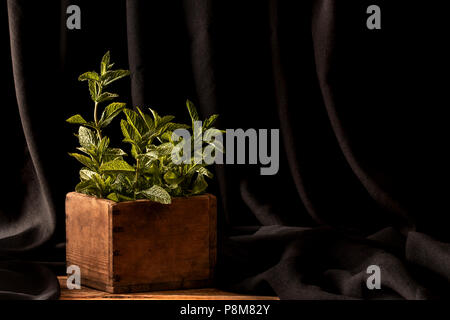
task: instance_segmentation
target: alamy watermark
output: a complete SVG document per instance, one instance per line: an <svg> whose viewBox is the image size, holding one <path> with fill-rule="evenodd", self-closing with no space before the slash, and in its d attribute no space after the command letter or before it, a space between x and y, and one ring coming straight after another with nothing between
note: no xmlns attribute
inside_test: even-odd
<svg viewBox="0 0 450 320"><path fill-rule="evenodd" d="M370 265L367 269L366 273L371 275L367 278L366 282L367 288L370 290L379 289L377 290L381 289L381 268L377 265Z"/></svg>
<svg viewBox="0 0 450 320"><path fill-rule="evenodd" d="M69 30L81 30L81 8L77 5L69 5L66 10L67 17L66 21L66 25ZM367 7L366 13L370 15L369 16L366 21L366 25L369 30L381 30L381 8L377 5L371 5Z"/></svg>
<svg viewBox="0 0 450 320"><path fill-rule="evenodd" d="M202 132L202 121L194 121L193 138L187 129L178 129L173 132L171 141L178 142L171 152L171 160L176 164L185 163L189 164L193 162L197 164L259 164L264 166L260 168L260 175L275 175L279 169L279 129L255 129L251 128L244 131L243 129L227 129L224 131L216 129L209 129L204 132ZM203 149L204 143L209 144ZM225 138L225 148L224 145L224 136Z"/></svg>
<svg viewBox="0 0 450 320"><path fill-rule="evenodd" d="M377 5L370 5L367 9L366 13L370 15L367 19L366 25L369 30L380 30L381 28L381 8Z"/></svg>
<svg viewBox="0 0 450 320"><path fill-rule="evenodd" d="M81 28L81 10L79 6L77 5L71 5L67 7L66 12L69 16L67 18L66 23L66 27L70 30L75 30L73 29L80 30Z"/></svg>
<svg viewBox="0 0 450 320"><path fill-rule="evenodd" d="M69 267L68 265L66 272L68 276L66 281L66 285L69 290L77 289L77 290L81 289L81 271L79 266L75 265L70 265Z"/></svg>

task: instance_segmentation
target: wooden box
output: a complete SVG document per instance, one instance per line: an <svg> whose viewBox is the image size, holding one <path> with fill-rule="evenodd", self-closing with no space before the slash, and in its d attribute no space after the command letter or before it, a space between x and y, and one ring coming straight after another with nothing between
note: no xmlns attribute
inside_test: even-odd
<svg viewBox="0 0 450 320"><path fill-rule="evenodd" d="M169 206L145 200L119 203L73 192L66 196L66 254L67 266L76 265L80 267L81 275L81 284L112 293L139 292L146 291L197 288L211 286L213 279L216 260L216 198L209 194L185 198L174 198Z"/></svg>

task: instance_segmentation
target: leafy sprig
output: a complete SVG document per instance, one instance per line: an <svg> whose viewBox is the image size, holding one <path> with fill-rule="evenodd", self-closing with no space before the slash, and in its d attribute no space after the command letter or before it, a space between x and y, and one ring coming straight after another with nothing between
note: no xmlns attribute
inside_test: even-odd
<svg viewBox="0 0 450 320"><path fill-rule="evenodd" d="M91 98L94 104L93 122L87 122L82 116L78 114L68 119L67 122L86 126L95 129L99 138L102 139L102 129L109 125L114 118L125 108L126 103L111 103L105 108L99 120L98 117L98 109L100 103L112 100L120 96L117 94L105 91L107 86L116 81L129 75L130 74L128 70L112 70L113 64L110 64L110 52L108 51L102 58L100 66L100 74L94 71L86 72L79 76L78 81L87 81Z"/></svg>
<svg viewBox="0 0 450 320"><path fill-rule="evenodd" d="M93 71L84 73L79 77L79 81L87 81L91 98L94 103L93 121L87 121L79 114L70 117L67 122L80 125L77 136L80 145L77 149L81 153L69 153L83 165L80 171L80 181L75 188L77 192L117 201L131 201L139 199L147 199L166 204L171 203L171 197L196 195L205 192L208 185L205 178L212 178L213 174L206 168L207 164L193 157L186 163L173 163L171 156L174 148L180 148L185 141L173 141L172 136L174 131L178 129L190 129L194 134L189 142L193 147L195 140L195 124L199 119L198 113L193 103L188 100L186 104L191 120L191 125L174 122L174 115L160 116L155 110L151 109L147 113L139 108L134 111L127 108L125 103L119 102L112 102L105 107L100 117L98 117L100 103L118 98L117 94L105 91L106 87L113 82L129 75L129 70L112 70L113 64L110 63L110 55L108 51L103 57L100 66L100 73ZM110 147L110 141L108 137L102 135L102 130L110 124L121 113L125 116L120 122L120 127L124 138L123 142L129 144L132 160L132 164L126 161L127 153L121 149ZM221 131L212 127L218 116L213 115L203 122L202 130L204 137L201 147L199 151L202 156L206 151L223 152L223 147L219 140L209 138Z"/></svg>

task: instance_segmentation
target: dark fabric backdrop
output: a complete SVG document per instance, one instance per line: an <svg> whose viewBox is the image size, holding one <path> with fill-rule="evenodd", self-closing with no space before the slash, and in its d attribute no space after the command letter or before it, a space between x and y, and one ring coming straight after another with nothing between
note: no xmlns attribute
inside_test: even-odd
<svg viewBox="0 0 450 320"><path fill-rule="evenodd" d="M0 60L3 80L0 135L2 142L0 197L0 298L27 299L57 298L60 290L55 275L64 273L64 198L77 182L78 164L66 154L75 148L74 128L63 121L74 113L90 114L91 106L85 84L76 80L79 73L98 68L98 60L109 49L117 66L131 69L131 78L117 85L122 99L135 106L151 106L163 114L173 114L186 121L184 102L187 97L197 104L203 117L216 113L222 114L218 125L223 128L279 128L281 133L280 170L276 176L259 176L259 166L227 165L215 167L216 179L209 190L218 196L220 244L218 284L223 289L264 294L276 294L285 299L403 299L448 298L450 286L450 248L448 190L448 127L446 113L448 106L448 18L442 1L347 1L325 0L295 1L269 0L187 1L42 1L8 0L0 3L0 49L6 58ZM366 28L366 7L377 3L382 9L382 30L371 31ZM372 264L381 266L382 291L366 289L366 268ZM65 10L70 3L81 6L81 30L67 30ZM110 132L117 144L120 139Z"/></svg>

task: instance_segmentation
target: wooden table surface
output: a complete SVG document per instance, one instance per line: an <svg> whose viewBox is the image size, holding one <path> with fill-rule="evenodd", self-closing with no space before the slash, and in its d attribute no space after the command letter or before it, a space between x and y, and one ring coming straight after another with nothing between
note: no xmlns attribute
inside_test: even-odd
<svg viewBox="0 0 450 320"><path fill-rule="evenodd" d="M60 300L278 300L278 297L272 296L255 296L238 294L224 291L212 288L183 290L163 291L123 294L112 294L85 287L78 290L77 289L69 290L66 285L67 276L58 277L61 288Z"/></svg>

